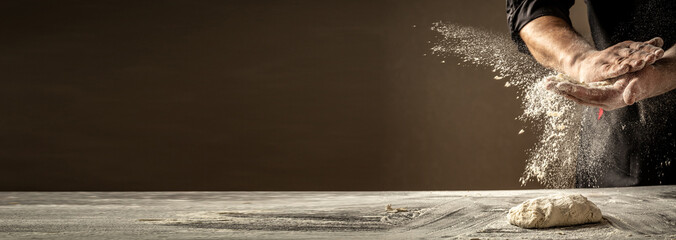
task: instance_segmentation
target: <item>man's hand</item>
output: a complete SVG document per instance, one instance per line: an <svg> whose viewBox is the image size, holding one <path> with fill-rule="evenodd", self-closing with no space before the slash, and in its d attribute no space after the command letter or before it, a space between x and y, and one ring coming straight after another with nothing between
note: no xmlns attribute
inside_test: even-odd
<svg viewBox="0 0 676 240"><path fill-rule="evenodd" d="M661 48L664 41L660 38L655 38L645 42L626 41L615 45L601 51L597 50L577 33L567 22L560 18L552 16L542 16L528 23L520 30L519 34L526 44L530 52L537 61L546 67L554 69L582 82L589 83L616 77L627 73L639 71L646 66L651 64L662 57L664 52Z"/></svg>
<svg viewBox="0 0 676 240"><path fill-rule="evenodd" d="M664 41L660 38L655 38L645 42L626 41L615 45L601 51L598 51L579 35L567 22L560 18L552 16L542 16L531 21L522 28L519 33L526 44L530 52L537 61L546 67L554 69L582 82L589 83L610 79L614 81L613 86L602 87L562 82L557 82L550 80L545 83L547 88L581 104L595 106L610 110L626 106L642 99L659 95L676 88L676 49L672 48L665 53L661 48Z"/></svg>
<svg viewBox="0 0 676 240"><path fill-rule="evenodd" d="M545 80L544 87L548 90L553 91L562 96L579 104L590 106L599 107L608 110L612 110L629 105L624 101L623 94L628 84L626 79L620 79L616 81L610 86L587 86L570 82L561 82L553 79L553 77Z"/></svg>
<svg viewBox="0 0 676 240"><path fill-rule="evenodd" d="M657 61L653 65L645 66L642 70L635 72L626 74L610 80L614 82L612 86L604 86L600 87L588 86L566 82L559 82L552 79L548 79L544 82L546 88L580 104L604 108L606 110L612 110L633 104L638 101L660 95L670 91L676 88L676 46L673 46L665 53L663 58Z"/></svg>
<svg viewBox="0 0 676 240"><path fill-rule="evenodd" d="M588 83L614 78L629 73L638 71L652 64L663 56L664 52L661 48L664 42L661 38L657 37L645 42L624 41L601 51L592 50L585 53L579 59L572 62L572 69L568 71L570 76L577 79L581 82Z"/></svg>

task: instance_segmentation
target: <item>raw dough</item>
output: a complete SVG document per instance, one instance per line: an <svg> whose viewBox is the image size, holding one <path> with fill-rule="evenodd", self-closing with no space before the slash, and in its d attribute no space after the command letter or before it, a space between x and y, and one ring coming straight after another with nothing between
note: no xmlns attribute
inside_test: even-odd
<svg viewBox="0 0 676 240"><path fill-rule="evenodd" d="M558 226L568 226L589 223L600 222L602 218L601 210L592 202L585 197L579 194L558 194L545 197L541 197L528 200L521 204L510 209L508 216L509 223L524 228L546 228Z"/></svg>

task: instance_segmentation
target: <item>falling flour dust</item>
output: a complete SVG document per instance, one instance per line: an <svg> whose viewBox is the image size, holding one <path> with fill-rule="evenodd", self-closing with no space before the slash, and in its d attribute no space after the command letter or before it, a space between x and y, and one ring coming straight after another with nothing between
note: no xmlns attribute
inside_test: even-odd
<svg viewBox="0 0 676 240"><path fill-rule="evenodd" d="M431 29L439 33L431 49L434 54L443 58L454 56L458 57L467 65L478 65L491 67L496 74L494 80L505 80L505 87L516 87L518 96L522 101L523 113L516 118L531 126L531 131L539 134L537 143L529 150L524 173L520 180L522 186L531 181L536 181L549 188L571 188L575 185L576 156L579 147L580 113L581 109L573 103L543 88L544 78L558 74L541 66L528 55L518 52L514 43L506 36L477 28L447 23L438 22L433 24Z"/></svg>

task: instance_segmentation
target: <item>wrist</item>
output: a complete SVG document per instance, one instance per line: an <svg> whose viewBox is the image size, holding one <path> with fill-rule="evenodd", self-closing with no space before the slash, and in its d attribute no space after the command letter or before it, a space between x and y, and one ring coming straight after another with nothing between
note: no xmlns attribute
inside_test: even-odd
<svg viewBox="0 0 676 240"><path fill-rule="evenodd" d="M659 78L664 79L669 83L669 88L666 90L669 91L676 89L676 51L667 51L662 59L658 60L653 66L656 68L656 72L660 75Z"/></svg>
<svg viewBox="0 0 676 240"><path fill-rule="evenodd" d="M664 57L657 61L653 64L636 73L638 76L637 90L633 90L640 94L636 100L640 100L661 95L676 89L676 56L664 54Z"/></svg>
<svg viewBox="0 0 676 240"><path fill-rule="evenodd" d="M583 66L585 66L590 58L598 51L591 49L590 50L578 51L571 51L574 53L565 56L560 59L560 63L561 69L564 73L573 78L581 82L585 81L580 77L584 75L583 70Z"/></svg>

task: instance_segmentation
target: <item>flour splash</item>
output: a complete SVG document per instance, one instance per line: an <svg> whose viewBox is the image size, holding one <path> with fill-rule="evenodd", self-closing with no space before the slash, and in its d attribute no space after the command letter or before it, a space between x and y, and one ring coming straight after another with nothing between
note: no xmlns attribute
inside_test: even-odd
<svg viewBox="0 0 676 240"><path fill-rule="evenodd" d="M494 80L506 80L505 87L515 86L521 100L524 112L517 118L525 123L529 123L539 135L538 141L528 152L528 157L523 175L519 181L524 185L531 181L536 181L549 188L569 188L574 187L575 179L576 158L579 147L580 115L580 107L560 96L544 89L543 82L546 77L551 76L563 77L541 66L528 55L518 52L516 46L507 36L476 28L447 23L438 22L433 24L431 29L440 33L432 49L433 54L444 58L453 55L459 57L465 64L486 66L491 67L496 74Z"/></svg>

